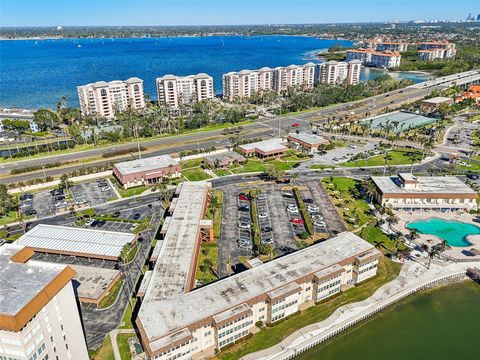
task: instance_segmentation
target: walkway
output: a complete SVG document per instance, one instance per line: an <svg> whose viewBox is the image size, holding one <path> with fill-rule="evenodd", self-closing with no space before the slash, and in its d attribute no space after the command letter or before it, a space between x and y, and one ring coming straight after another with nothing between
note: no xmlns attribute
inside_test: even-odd
<svg viewBox="0 0 480 360"><path fill-rule="evenodd" d="M135 333L134 329L115 329L117 330L112 330L109 334L111 342L115 360L122 360L122 359L118 346L117 339L117 335L120 334L131 334L135 335Z"/></svg>
<svg viewBox="0 0 480 360"><path fill-rule="evenodd" d="M304 351L317 345L402 299L420 290L466 278L466 272L467 268L480 266L480 262L470 263L464 263L432 264L430 269L426 269L423 265L413 262L407 262L396 279L378 289L374 294L364 301L346 305L339 308L328 318L320 322L308 326L297 331L273 347L244 356L242 360L258 360L291 359Z"/></svg>

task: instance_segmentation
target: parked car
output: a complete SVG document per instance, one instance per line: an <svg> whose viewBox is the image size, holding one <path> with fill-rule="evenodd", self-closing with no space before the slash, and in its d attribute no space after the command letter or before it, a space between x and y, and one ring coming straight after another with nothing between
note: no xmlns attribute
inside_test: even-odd
<svg viewBox="0 0 480 360"><path fill-rule="evenodd" d="M19 199L20 201L24 201L28 199L33 199L34 197L35 196L29 193L25 193L21 195L20 195Z"/></svg>
<svg viewBox="0 0 480 360"><path fill-rule="evenodd" d="M38 212L34 209L28 209L24 211L24 214L28 216L36 215L37 213Z"/></svg>
<svg viewBox="0 0 480 360"><path fill-rule="evenodd" d="M315 213L319 211L319 207L314 205L310 205L307 207L307 211L310 213Z"/></svg>
<svg viewBox="0 0 480 360"><path fill-rule="evenodd" d="M141 215L138 213L137 213L133 215L133 220L139 220Z"/></svg>
<svg viewBox="0 0 480 360"><path fill-rule="evenodd" d="M238 226L240 228L246 229L250 229L250 224L246 223L239 223Z"/></svg>
<svg viewBox="0 0 480 360"><path fill-rule="evenodd" d="M266 200L267 198L268 197L264 194L261 194L257 196L257 199L260 200Z"/></svg>
<svg viewBox="0 0 480 360"><path fill-rule="evenodd" d="M307 198L303 199L304 203L309 204L313 204L314 202L314 200L310 198Z"/></svg>
<svg viewBox="0 0 480 360"><path fill-rule="evenodd" d="M295 219L291 219L290 222L294 224L304 224L304 221L302 219L294 218Z"/></svg>
<svg viewBox="0 0 480 360"><path fill-rule="evenodd" d="M268 218L269 214L268 216L268 213L259 213L258 215L259 219L263 219Z"/></svg>
<svg viewBox="0 0 480 360"><path fill-rule="evenodd" d="M55 204L55 208L59 209L62 208L66 207L67 206L67 202L63 201L59 201L61 202L56 202Z"/></svg>
<svg viewBox="0 0 480 360"><path fill-rule="evenodd" d="M297 208L296 207L294 208L287 208L287 212L291 213L296 214L299 212Z"/></svg>
<svg viewBox="0 0 480 360"><path fill-rule="evenodd" d="M81 205L86 203L86 199L82 197L78 197L80 198L76 198L75 203L77 205Z"/></svg>
<svg viewBox="0 0 480 360"><path fill-rule="evenodd" d="M283 192L282 196L286 198L292 198L294 197L293 193L287 192Z"/></svg>
<svg viewBox="0 0 480 360"><path fill-rule="evenodd" d="M103 187L107 187L109 185L105 182L98 182L98 187L101 187L99 188Z"/></svg>
<svg viewBox="0 0 480 360"><path fill-rule="evenodd" d="M121 213L119 212L121 211L117 211L113 213L113 216L117 218L119 217Z"/></svg>
<svg viewBox="0 0 480 360"><path fill-rule="evenodd" d="M53 196L57 196L62 195L64 194L64 190L62 189L53 189L55 190L51 190L50 193Z"/></svg>
<svg viewBox="0 0 480 360"><path fill-rule="evenodd" d="M132 224L131 228L130 226L130 231L134 231L138 226L138 224Z"/></svg>
<svg viewBox="0 0 480 360"><path fill-rule="evenodd" d="M248 196L244 195L239 195L239 200L244 201L249 201L250 199Z"/></svg>
<svg viewBox="0 0 480 360"><path fill-rule="evenodd" d="M239 206L238 209L238 210L243 212L247 212L251 209L250 208L249 206L241 205L243 206Z"/></svg>
<svg viewBox="0 0 480 360"><path fill-rule="evenodd" d="M271 232L273 230L272 227L268 226L264 227L262 227L261 230L263 232Z"/></svg>

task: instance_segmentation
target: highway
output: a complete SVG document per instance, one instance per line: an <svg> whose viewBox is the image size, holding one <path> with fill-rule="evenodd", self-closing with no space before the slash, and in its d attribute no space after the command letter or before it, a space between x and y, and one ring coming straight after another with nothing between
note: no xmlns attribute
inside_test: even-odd
<svg viewBox="0 0 480 360"><path fill-rule="evenodd" d="M265 119L248 125L244 125L241 135L241 139L256 138L265 138L287 132L292 129L291 125L296 122L300 125L294 129L302 131L309 131L312 124L318 124L333 118L338 119L343 118L347 115L351 118L363 118L366 112L372 114L377 113L385 109L392 108L421 99L436 89L440 89L454 84L454 80L458 82L479 81L480 77L480 71L470 71L429 81L368 98L349 103L345 103L314 110L304 112L300 114L274 117ZM91 159L101 159L102 155L117 150L132 148L136 144L128 143L60 155L46 156L40 158L28 159L7 163L0 164L0 183L8 183L27 180L44 176L43 171L16 175L9 175L12 169L29 166L39 166L59 162L85 162ZM223 130L213 130L189 134L173 136L145 141L140 144L147 148L161 148L158 150L152 149L146 156L176 153L180 151L214 146L218 148L224 147L230 136L221 134ZM58 168L45 169L45 176L57 176L66 172L77 170L85 165L73 164ZM115 161L131 159L131 155L115 159ZM100 164L112 161L107 159L94 162Z"/></svg>

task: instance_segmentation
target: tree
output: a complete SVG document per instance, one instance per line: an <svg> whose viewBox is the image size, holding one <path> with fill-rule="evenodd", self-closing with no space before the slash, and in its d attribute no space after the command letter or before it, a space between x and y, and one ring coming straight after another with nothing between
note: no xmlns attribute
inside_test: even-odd
<svg viewBox="0 0 480 360"><path fill-rule="evenodd" d="M413 228L411 230L410 228L409 234L410 235L408 235L411 241L412 241L418 238L419 237L419 233L417 229Z"/></svg>
<svg viewBox="0 0 480 360"><path fill-rule="evenodd" d="M268 178L273 179L278 179L284 176L284 171L275 167L274 165L268 164L265 170L265 174L266 174Z"/></svg>
<svg viewBox="0 0 480 360"><path fill-rule="evenodd" d="M73 186L73 184L69 179L68 175L66 174L62 174L61 178L60 176L60 181L59 188L64 189L68 189Z"/></svg>
<svg viewBox="0 0 480 360"><path fill-rule="evenodd" d="M60 124L60 120L57 114L54 112L48 109L40 109L34 113L34 121L39 127L42 131L48 130L53 128Z"/></svg>
<svg viewBox="0 0 480 360"><path fill-rule="evenodd" d="M16 211L17 207L17 203L12 195L8 193L8 189L6 185L4 184L0 184L0 215L4 216L6 215L11 211Z"/></svg>

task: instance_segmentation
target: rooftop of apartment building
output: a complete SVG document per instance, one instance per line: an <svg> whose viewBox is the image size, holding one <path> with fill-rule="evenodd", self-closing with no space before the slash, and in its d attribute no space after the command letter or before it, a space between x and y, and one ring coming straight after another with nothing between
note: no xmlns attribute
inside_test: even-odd
<svg viewBox="0 0 480 360"><path fill-rule="evenodd" d="M158 77L157 80L158 81L173 80L177 80L186 78L197 79L209 79L212 77L211 76L205 73L200 73L195 75L179 76L171 74L167 74L161 77Z"/></svg>
<svg viewBox="0 0 480 360"><path fill-rule="evenodd" d="M398 52L390 51L379 51L371 49L364 49L358 48L360 49L354 49L348 50L348 52L367 53L383 56L398 56L402 55Z"/></svg>
<svg viewBox="0 0 480 360"><path fill-rule="evenodd" d="M131 174L150 171L171 166L175 166L180 163L169 155L160 155L158 156L148 157L146 158L116 163L114 166L122 175L126 175Z"/></svg>
<svg viewBox="0 0 480 360"><path fill-rule="evenodd" d="M59 264L55 264L32 260L28 260L33 256L33 250L19 245L7 244L0 246L0 317L1 329L13 331L18 331L66 284L74 277L74 271L70 267Z"/></svg>
<svg viewBox="0 0 480 360"><path fill-rule="evenodd" d="M109 82L103 81L99 81L92 83L87 84L80 86L78 86L78 88L82 88L89 87L96 88L107 87L112 85L116 85L126 83L132 84L141 83L143 82L143 80L137 77L132 77L123 81L121 80L114 80Z"/></svg>
<svg viewBox="0 0 480 360"><path fill-rule="evenodd" d="M468 194L476 197L476 192L458 178L454 176L417 176L407 173L401 173L396 176L371 177L373 181L383 194L457 194ZM415 184L415 187L405 187L402 185L406 182L411 184Z"/></svg>
<svg viewBox="0 0 480 360"><path fill-rule="evenodd" d="M352 233L344 232L330 239L307 248L254 267L250 269L187 293L183 293L180 289L168 295L149 290L146 294L139 315L139 319L145 333L150 340L150 346L153 352L168 344L175 338L187 336L191 333L186 326L211 317L220 316L224 313L242 306L245 307L244 303L259 296L265 296L270 293L274 296L275 291L284 291L283 287L290 287L296 281L304 277L335 266L340 262L368 252L379 253L372 245ZM175 282L175 279L161 274L161 282L156 274L152 279L157 280L155 286L162 287L168 287L170 282ZM169 257L166 252L163 257Z"/></svg>

